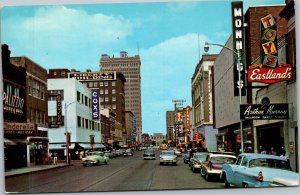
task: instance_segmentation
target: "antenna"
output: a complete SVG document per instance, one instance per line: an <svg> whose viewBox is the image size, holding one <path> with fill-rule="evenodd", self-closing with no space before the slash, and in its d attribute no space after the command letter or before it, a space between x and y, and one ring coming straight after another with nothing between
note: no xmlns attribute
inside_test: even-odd
<svg viewBox="0 0 300 195"><path fill-rule="evenodd" d="M137 42L137 46L138 54L139 56L139 42Z"/></svg>

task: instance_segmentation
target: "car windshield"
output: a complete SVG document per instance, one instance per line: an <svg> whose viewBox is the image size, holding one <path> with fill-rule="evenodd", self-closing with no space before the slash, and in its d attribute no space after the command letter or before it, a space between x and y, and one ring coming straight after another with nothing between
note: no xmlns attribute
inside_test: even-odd
<svg viewBox="0 0 300 195"><path fill-rule="evenodd" d="M206 158L207 154L194 154L194 158L200 161L204 161Z"/></svg>
<svg viewBox="0 0 300 195"><path fill-rule="evenodd" d="M256 159L254 159L249 162L249 167L263 167L274 168L281 169L290 170L290 167L288 161L276 159L260 158Z"/></svg>
<svg viewBox="0 0 300 195"><path fill-rule="evenodd" d="M160 154L165 155L174 155L174 151L162 151L162 153Z"/></svg>
<svg viewBox="0 0 300 195"><path fill-rule="evenodd" d="M214 156L216 157L211 157L211 163L220 164L224 164L224 163L228 164L232 164L234 163L236 159L232 157L222 156Z"/></svg>
<svg viewBox="0 0 300 195"><path fill-rule="evenodd" d="M152 150L145 150L144 153L147 154L153 154L155 152Z"/></svg>

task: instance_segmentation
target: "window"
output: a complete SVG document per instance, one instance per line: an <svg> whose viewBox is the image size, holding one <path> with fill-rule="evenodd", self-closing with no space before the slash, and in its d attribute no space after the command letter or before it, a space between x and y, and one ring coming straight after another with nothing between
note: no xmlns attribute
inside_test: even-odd
<svg viewBox="0 0 300 195"><path fill-rule="evenodd" d="M93 82L88 82L88 86L91 87L93 87Z"/></svg>
<svg viewBox="0 0 300 195"><path fill-rule="evenodd" d="M77 91L77 101L80 102L80 93L81 92Z"/></svg>
<svg viewBox="0 0 300 195"><path fill-rule="evenodd" d="M100 82L100 86L104 86L104 83L102 82Z"/></svg>
<svg viewBox="0 0 300 195"><path fill-rule="evenodd" d="M104 97L100 97L100 102L104 102Z"/></svg>
<svg viewBox="0 0 300 195"><path fill-rule="evenodd" d="M114 89L112 89L112 94L116 94L116 90Z"/></svg>
<svg viewBox="0 0 300 195"><path fill-rule="evenodd" d="M93 82L93 86L95 87L99 86L97 85L98 83L97 82Z"/></svg>
<svg viewBox="0 0 300 195"><path fill-rule="evenodd" d="M115 102L116 101L116 97L112 97L112 101Z"/></svg>
<svg viewBox="0 0 300 195"><path fill-rule="evenodd" d="M108 94L108 89L105 89L105 94Z"/></svg>
<svg viewBox="0 0 300 195"><path fill-rule="evenodd" d="M89 97L85 96L85 105L88 106L88 98Z"/></svg>
<svg viewBox="0 0 300 195"><path fill-rule="evenodd" d="M65 71L62 71L61 74L63 76L65 76L66 72L65 74Z"/></svg>
<svg viewBox="0 0 300 195"><path fill-rule="evenodd" d="M105 97L105 102L108 102L109 101L109 97Z"/></svg>
<svg viewBox="0 0 300 195"><path fill-rule="evenodd" d="M108 81L105 81L104 84L104 86L108 86Z"/></svg>
<svg viewBox="0 0 300 195"><path fill-rule="evenodd" d="M112 86L116 86L116 82L114 81L111 82Z"/></svg>
<svg viewBox="0 0 300 195"><path fill-rule="evenodd" d="M89 127L88 128L89 123L88 119L85 119L85 128L88 129Z"/></svg>
<svg viewBox="0 0 300 195"><path fill-rule="evenodd" d="M104 94L102 93L104 92L102 88L100 91L100 94Z"/></svg>
<svg viewBox="0 0 300 195"><path fill-rule="evenodd" d="M112 106L112 109L116 109L116 105L114 103Z"/></svg>
<svg viewBox="0 0 300 195"><path fill-rule="evenodd" d="M81 128L81 117L79 116L77 116L77 127Z"/></svg>

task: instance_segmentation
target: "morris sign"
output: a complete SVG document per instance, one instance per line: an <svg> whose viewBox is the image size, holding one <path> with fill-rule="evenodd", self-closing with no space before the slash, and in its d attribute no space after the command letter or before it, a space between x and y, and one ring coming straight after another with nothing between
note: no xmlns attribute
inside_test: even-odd
<svg viewBox="0 0 300 195"><path fill-rule="evenodd" d="M263 120L282 119L288 119L289 117L288 118L289 113L288 104L271 104L267 105L257 104L253 104L251 105L240 105L240 119L244 119L253 120L253 119L258 120Z"/></svg>

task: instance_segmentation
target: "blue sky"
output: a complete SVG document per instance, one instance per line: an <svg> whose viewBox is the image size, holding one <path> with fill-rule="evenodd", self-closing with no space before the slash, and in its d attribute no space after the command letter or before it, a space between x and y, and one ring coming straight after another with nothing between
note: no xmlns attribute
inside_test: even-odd
<svg viewBox="0 0 300 195"><path fill-rule="evenodd" d="M9 45L11 52L11 56L18 56L25 55L46 69L55 68L66 68L84 71L89 68L95 71L99 70L99 59L103 53L119 56L119 51L127 51L129 56L133 56L139 53L141 60L143 133L165 132L165 114L167 110L174 110L173 99L186 99L184 106L191 105L191 78L198 61L203 52L204 41L225 44L232 31L231 20L231 1L227 0L219 1L163 1L158 2L150 1L118 1L53 1L47 1L46 5L40 5L41 1L26 2L2 0L4 4L1 13L1 42ZM248 6L263 5L284 4L284 0L250 0L244 2L244 12ZM218 53L220 48L211 46L210 53Z"/></svg>

